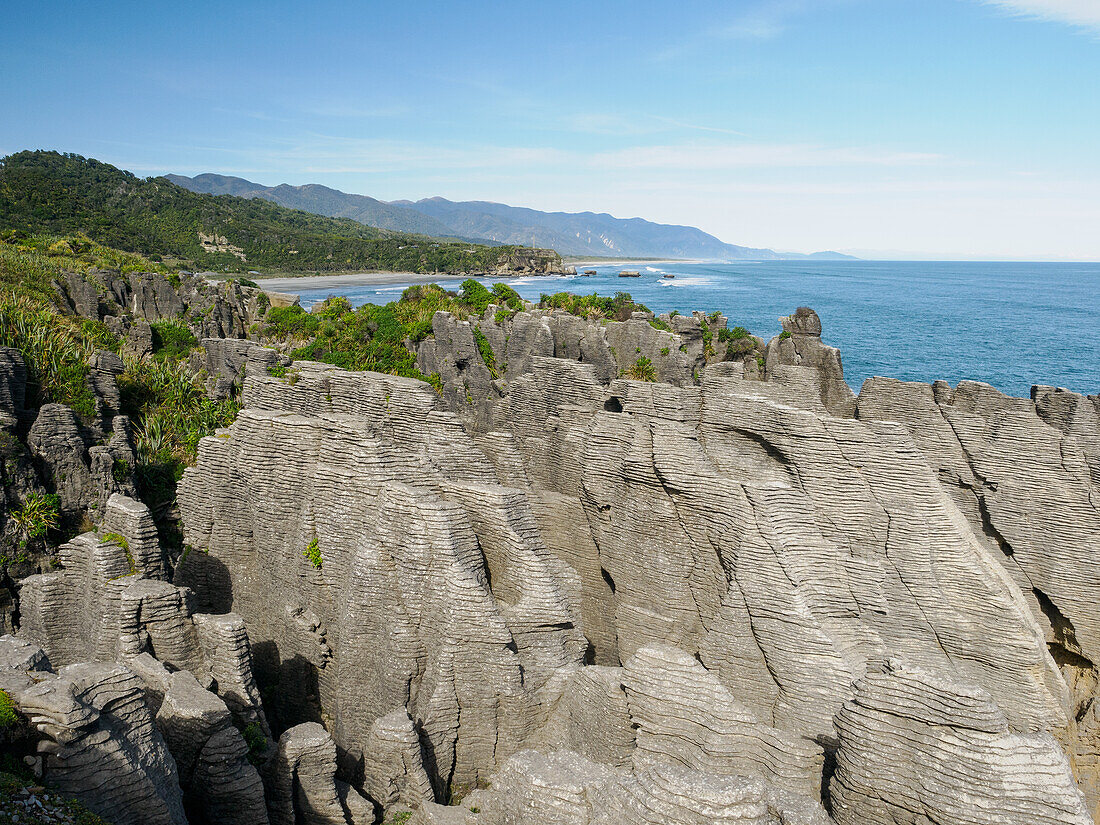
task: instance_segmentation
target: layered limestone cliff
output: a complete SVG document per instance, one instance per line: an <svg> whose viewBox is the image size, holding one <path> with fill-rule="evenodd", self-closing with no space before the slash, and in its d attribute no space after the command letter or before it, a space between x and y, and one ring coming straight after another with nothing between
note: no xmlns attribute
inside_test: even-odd
<svg viewBox="0 0 1100 825"><path fill-rule="evenodd" d="M1095 675L1089 645L1095 559L1095 400L1040 389L1037 402L1006 399L986 387L926 388L931 410L959 437L923 443L905 405L882 397L874 381L856 399L843 387L837 352L821 343L817 316L800 310L768 346L763 371L737 360L709 364L693 338L655 329L643 318L605 325L552 313L524 312L504 321L494 341L489 314L475 323L494 348L501 375L481 394L471 376L487 367L474 342L472 325L440 314L420 357L445 377L442 397L416 381L299 362L280 379L247 365L244 410L229 430L204 442L180 494L189 553L176 581L193 589L204 611L234 611L246 618L260 681L274 686L280 725L321 722L347 757L346 777L368 776L380 805L415 808L424 822L826 822L1089 822L1096 805ZM686 356L666 382L618 379L612 340ZM465 795L462 813L426 801L425 776L437 803ZM1025 504L1017 484L1048 489ZM948 779L929 787L932 766Z"/></svg>
<svg viewBox="0 0 1100 825"><path fill-rule="evenodd" d="M102 467L129 447L124 417L103 415L105 444L90 446L68 408L23 412L25 373L16 354L0 350L0 400L15 438L4 455L5 490L32 489L43 461L73 481L62 498L95 526L62 546L55 563L20 580L17 637L0 637L0 684L22 716L6 741L44 779L116 823L430 823L474 825L795 824L1093 823L1100 797L1097 595L1100 591L1100 399L1037 386L1031 399L1011 399L980 383L921 385L874 378L855 397L813 311L798 309L770 342L728 335L722 316L635 316L612 322L529 308L462 320L441 312L416 352L422 371L440 373L442 393L422 381L287 359L242 337L253 309L218 293L236 321L210 326L194 366L206 370L211 395L242 391L243 409L233 425L203 440L178 494L186 550L178 560L161 545L149 509ZM110 411L112 364L103 358L101 399ZM175 307L154 289L134 305ZM644 357L654 381L626 379Z"/></svg>

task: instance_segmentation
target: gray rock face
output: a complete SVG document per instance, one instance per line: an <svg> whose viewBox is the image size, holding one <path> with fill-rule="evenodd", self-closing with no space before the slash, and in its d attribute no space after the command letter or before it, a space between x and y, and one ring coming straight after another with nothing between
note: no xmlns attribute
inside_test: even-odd
<svg viewBox="0 0 1100 825"><path fill-rule="evenodd" d="M101 534L85 533L59 548L60 569L23 579L21 594L22 619L20 635L42 646L55 667L89 661L128 663L146 677L150 668L139 660L149 657L174 669L190 671L202 685L221 695L242 724L257 722L266 733L259 692L252 673L250 644L239 615L206 616L194 614L191 591L150 576L163 574L165 566L158 544L151 538L152 525L146 506L138 502L114 495ZM105 537L107 532L117 533L123 540Z"/></svg>
<svg viewBox="0 0 1100 825"><path fill-rule="evenodd" d="M267 825L268 819L263 787L259 774L247 759L248 747L232 722L231 714L225 703L214 694L202 688L191 673L181 670L171 676L170 686L157 714L157 723L177 764L181 786L184 790L184 803L191 816L209 822L225 823L229 825Z"/></svg>
<svg viewBox="0 0 1100 825"><path fill-rule="evenodd" d="M417 353L422 370L441 374L442 394L415 380L300 362L225 335L243 335L254 310L246 288L185 280L171 296L153 275L124 281L105 274L94 285L96 313L123 302L149 321L183 309L208 339L196 357L217 397L241 390L244 408L234 425L201 442L198 465L187 471L178 498L188 551L172 571L147 509L128 496L133 480L112 471L130 442L106 382L97 394L118 438L96 447L66 409L42 408L28 440L71 513L94 509L102 525L63 546L59 568L24 580L20 634L40 648L0 639L0 680L26 710L30 687L81 675L80 697L133 692L164 735L129 711L114 749L142 751L124 765L132 795L114 807L133 818L158 782L168 790L147 821L201 820L249 823L360 823L413 811L413 822L476 825L667 823L1088 823L1100 798L1099 593L1100 403L1044 386L1029 400L1008 398L979 383L920 385L872 379L856 400L844 383L839 353L821 342L821 320L809 309L785 318L760 370L755 339L712 353L724 317L666 318L660 330L645 315L604 323L559 312L529 311L462 321L440 312ZM257 682L263 683L280 743L259 761L243 739L271 741ZM642 355L654 362L659 384L619 378ZM71 283L69 298L91 312L94 295ZM110 378L117 365L99 358L95 370Z"/></svg>
<svg viewBox="0 0 1100 825"><path fill-rule="evenodd" d="M931 820L944 825L1042 824L1085 825L1092 822L1083 796L1076 786L1066 757L1050 734L1012 734L1008 720L984 690L947 681L892 661L883 673L869 673L857 685L856 695L835 718L840 738L836 771L830 786L833 816L838 825L914 825L931 821L925 812L935 812Z"/></svg>
<svg viewBox="0 0 1100 825"><path fill-rule="evenodd" d="M581 318L564 311L525 310L497 319L495 306L489 307L483 317L462 321L443 311L433 317L433 336L422 341L417 347L418 363L422 372L440 374L446 406L461 416L468 426L480 431L499 427L500 400L515 379L531 372L536 358L552 357L591 365L594 378L605 386L644 357L651 361L657 380L679 386L693 385L704 366L727 358L726 345L705 349L704 329L711 338L728 324L722 316L708 318L699 312L692 316L661 316L661 321L672 328L672 332L654 327L649 313L636 312L624 322ZM755 375L756 359L747 359L746 364L736 361L729 365L740 375L746 373L748 360ZM492 353L490 365L479 349L478 334ZM832 370L841 376L838 356Z"/></svg>
<svg viewBox="0 0 1100 825"><path fill-rule="evenodd" d="M0 411L13 415L17 415L23 411L25 404L25 391L27 375L26 366L22 355L18 350L7 347L0 347Z"/></svg>
<svg viewBox="0 0 1100 825"><path fill-rule="evenodd" d="M336 745L323 727L315 723L306 723L287 730L280 739L274 767L269 798L271 825L369 825L374 819L374 809L358 794L336 779Z"/></svg>
<svg viewBox="0 0 1100 825"><path fill-rule="evenodd" d="M1100 501L1095 471L1100 425L1092 399L1049 388L1035 388L1036 401L1010 398L983 384L963 382L953 389L874 378L865 383L859 398L859 417L869 420L900 421L972 529L1015 582L1040 626L1069 689L1073 717L1081 720L1069 750L1074 768L1093 808L1100 803L1100 735L1092 711L1100 678L1100 622L1095 605L1100 585Z"/></svg>
<svg viewBox="0 0 1100 825"><path fill-rule="evenodd" d="M831 414L842 417L851 417L855 411L855 398L850 388L844 381L840 353L837 349L823 344L821 340L822 328L820 319L812 309L801 307L793 315L780 318L784 333L769 342L766 352L766 367L770 374L781 366L809 366L820 375L820 395L822 402Z"/></svg>
<svg viewBox="0 0 1100 825"><path fill-rule="evenodd" d="M148 709L141 680L123 665L103 663L87 663L60 668L56 674L42 669L40 659L29 669L0 670L0 688L8 694L41 738L37 749L44 756L42 769L51 787L63 794L75 797L93 811L116 825L186 825L175 763ZM0 649L10 646L6 637L0 639Z"/></svg>
<svg viewBox="0 0 1100 825"><path fill-rule="evenodd" d="M706 367L697 385L620 380L587 346L581 319L529 312L513 316L508 339L477 323L495 353L495 379L480 354L472 324L437 314L435 343L421 345L421 364L442 371L443 396L416 381L297 362L283 379L248 361L241 416L221 437L203 440L198 465L186 473L180 498L188 543L209 552L190 554L178 574L208 611L238 611L250 626L262 676L284 697L283 722L324 721L338 748L362 760L365 790L393 810L418 803L421 822L827 822L820 798L831 796L827 765L841 748L852 765L873 763L881 742L840 723L886 656L898 655L929 678L910 687L912 705L947 706L941 683L981 692L1000 718L995 740L967 740L943 756L943 770L958 776L947 800L928 796L928 821L953 821L958 800L986 793L967 772L990 744L1031 737L1074 774L1054 797L1070 799L1075 774L1086 794L1097 762L1095 688L1080 661L1047 649L1060 632L1065 653L1088 656L1068 589L1054 621L982 525L979 507L950 488L958 478L980 488L970 457L993 448L960 445L944 402L985 422L1000 402L971 388L923 390L930 426L906 426L874 413L875 395L865 388L858 405L831 382L842 380L839 357L821 342L817 315L801 311L784 322L791 335L771 342L765 381L730 362ZM1045 463L1044 484L1091 485L1091 407L1043 395L1041 426L1056 434L1066 464ZM1050 516L1016 526L1027 541L1077 544L1046 557L1049 590L1095 556L1084 530L1052 532L1070 506L1040 497ZM427 801L422 770L437 800L475 788L461 817ZM1006 438L1012 430L974 422L974 436ZM1030 473L1012 457L989 452L988 462ZM992 492L1011 493L1013 477L1004 474ZM919 774L920 753L904 763Z"/></svg>

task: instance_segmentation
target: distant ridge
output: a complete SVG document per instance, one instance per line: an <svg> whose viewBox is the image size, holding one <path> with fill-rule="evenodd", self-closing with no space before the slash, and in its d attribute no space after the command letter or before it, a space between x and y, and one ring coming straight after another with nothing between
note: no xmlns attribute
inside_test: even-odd
<svg viewBox="0 0 1100 825"><path fill-rule="evenodd" d="M266 199L287 207L332 217L344 217L383 229L484 242L552 248L562 255L713 259L720 260L854 260L852 256L823 251L806 255L729 244L695 227L661 224L639 218L621 219L605 213L547 212L486 201L456 202L440 198L386 202L362 195L350 194L316 184L266 186L237 177L206 173L193 177L165 175L173 183L196 192Z"/></svg>

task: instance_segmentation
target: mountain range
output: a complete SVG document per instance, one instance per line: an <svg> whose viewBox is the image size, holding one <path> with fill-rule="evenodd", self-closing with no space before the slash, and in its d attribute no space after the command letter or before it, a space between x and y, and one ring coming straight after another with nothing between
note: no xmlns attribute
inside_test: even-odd
<svg viewBox="0 0 1100 825"><path fill-rule="evenodd" d="M473 241L550 248L566 256L714 259L718 260L853 259L837 252L821 252L805 255L729 244L695 227L654 223L640 218L620 219L605 213L547 212L486 201L457 202L437 197L415 201L403 200L388 202L362 195L351 194L317 184L266 186L237 177L207 173L192 177L170 174L165 178L195 192L269 200L287 207L332 217L342 217L383 229Z"/></svg>

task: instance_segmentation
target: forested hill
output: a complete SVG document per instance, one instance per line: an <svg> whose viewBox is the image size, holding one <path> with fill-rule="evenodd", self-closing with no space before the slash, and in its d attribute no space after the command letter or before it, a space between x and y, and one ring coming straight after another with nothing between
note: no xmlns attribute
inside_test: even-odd
<svg viewBox="0 0 1100 825"><path fill-rule="evenodd" d="M0 230L60 234L84 233L95 241L120 249L168 259L197 268L234 271L331 271L357 269L465 273L491 270L504 266L518 248L485 246L371 228L350 219L330 218L283 207L264 200L194 193L161 177L143 179L105 163L76 155L45 151L25 151L0 159Z"/></svg>

